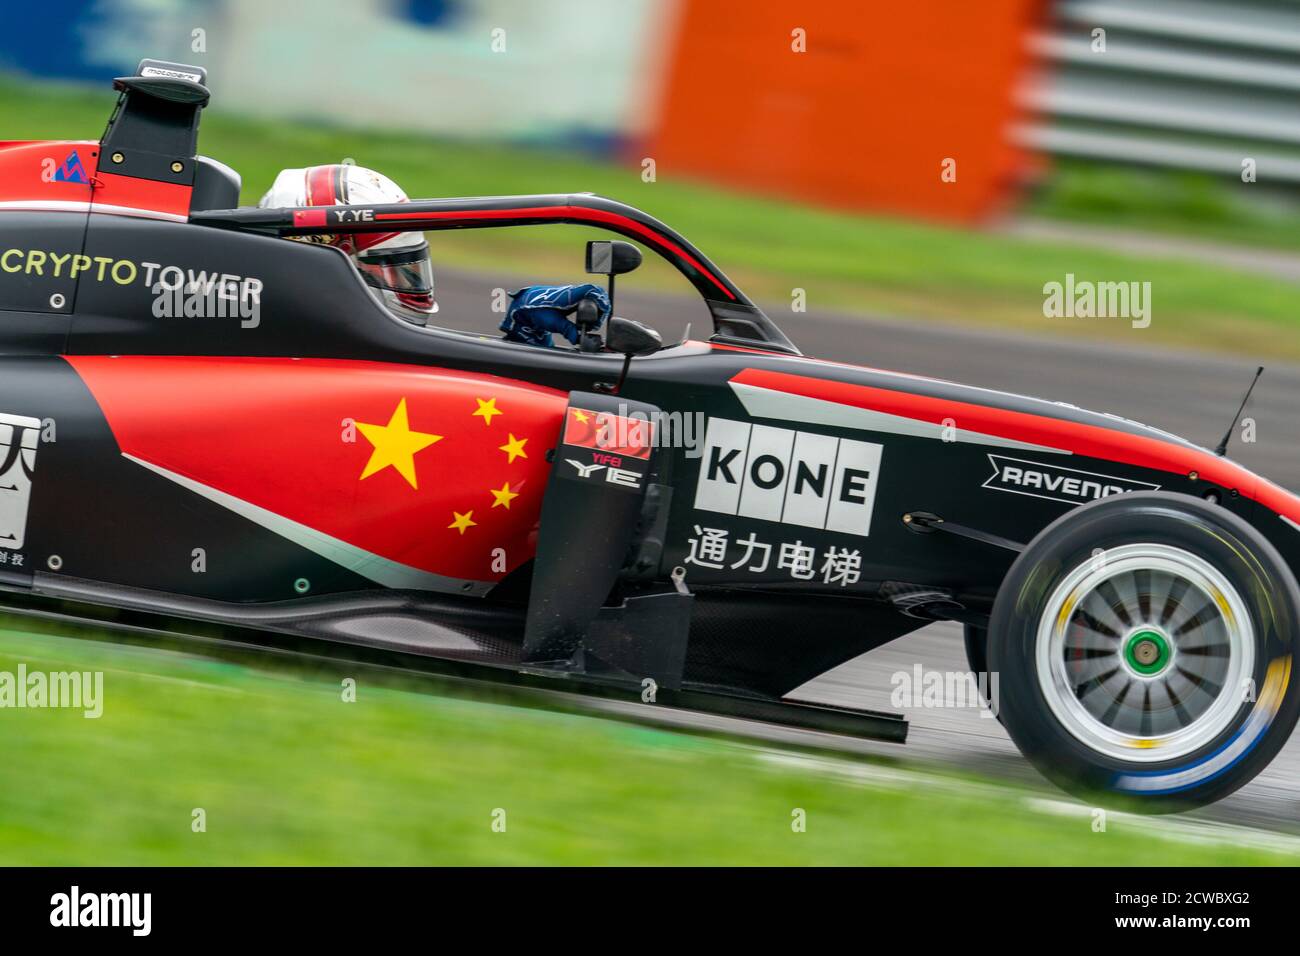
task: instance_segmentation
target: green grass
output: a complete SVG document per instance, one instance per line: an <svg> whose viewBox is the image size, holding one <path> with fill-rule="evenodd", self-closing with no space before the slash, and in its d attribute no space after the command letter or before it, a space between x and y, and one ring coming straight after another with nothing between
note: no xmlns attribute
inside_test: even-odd
<svg viewBox="0 0 1300 956"><path fill-rule="evenodd" d="M103 715L91 720L74 710L0 709L5 768L0 791L0 865L481 864L992 864L1260 864L1294 862L1296 857L1223 845L1188 845L1151 834L1141 822L1113 819L1106 834L1093 833L1088 819L1043 814L1014 795L998 799L959 787L880 789L764 762L753 751L718 738L683 735L594 717L525 709L496 700L432 695L359 679L356 703L343 703L338 679L262 671L178 653L60 636L56 625L0 621L0 671L104 671ZM793 809L806 811L806 833L791 831ZM191 831L193 809L206 812L206 832ZM505 832L493 832L493 813L505 810Z"/></svg>
<svg viewBox="0 0 1300 956"><path fill-rule="evenodd" d="M1245 183L1199 172L1136 168L1078 161L1057 160L1049 178L1024 210L1028 215L1118 229L1129 229L1231 244L1300 252L1300 194L1278 190L1259 183Z"/></svg>
<svg viewBox="0 0 1300 956"><path fill-rule="evenodd" d="M963 229L830 212L695 184L660 165L657 183L642 182L639 163L608 163L559 152L443 141L390 133L324 128L314 123L274 123L228 116L218 103L204 115L201 149L242 171L246 202L255 202L280 168L351 159L391 174L411 195L425 197L590 190L639 206L682 231L755 298L766 302L777 323L789 320L792 289L805 289L809 310L832 308L1108 340L1138 347L1174 344L1245 354L1300 359L1300 312L1296 287L1285 282L1187 262L1131 258L1083 245L1038 242ZM568 226L444 233L434 238L435 265L500 268L511 277L573 275L580 266L579 232ZM11 138L91 138L99 136L111 106L110 94L8 81L0 83L0 125ZM1047 319L1042 314L1044 283L1063 280L1066 273L1097 281L1151 281L1154 319L1148 329L1135 330L1123 319ZM640 287L663 286L685 292L684 279L647 270L623 281Z"/></svg>

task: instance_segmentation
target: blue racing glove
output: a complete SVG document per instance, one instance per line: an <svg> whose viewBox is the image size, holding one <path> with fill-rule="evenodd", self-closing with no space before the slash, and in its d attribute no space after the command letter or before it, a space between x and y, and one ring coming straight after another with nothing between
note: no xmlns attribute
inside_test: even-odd
<svg viewBox="0 0 1300 956"><path fill-rule="evenodd" d="M507 340L542 347L553 347L552 334L559 334L572 344L578 345L581 330L567 317L574 312L581 301L592 298L599 307L599 325L609 317L611 306L607 292L599 286L589 284L552 286L542 285L526 287L511 294L512 302L500 327Z"/></svg>

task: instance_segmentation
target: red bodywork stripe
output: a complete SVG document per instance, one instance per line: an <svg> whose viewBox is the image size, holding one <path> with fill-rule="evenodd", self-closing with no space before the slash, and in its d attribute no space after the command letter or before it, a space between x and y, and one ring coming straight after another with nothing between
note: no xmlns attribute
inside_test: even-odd
<svg viewBox="0 0 1300 956"><path fill-rule="evenodd" d="M95 173L92 203L151 210L185 217L189 214L192 186L173 183L159 182L111 173L100 170Z"/></svg>
<svg viewBox="0 0 1300 956"><path fill-rule="evenodd" d="M1233 462L1203 450L1155 437L1041 415L894 390L751 368L740 372L730 381L937 424L951 417L961 429L1066 450L1078 455L1179 474L1198 473L1199 479L1240 493L1279 514L1300 522L1300 498Z"/></svg>
<svg viewBox="0 0 1300 956"><path fill-rule="evenodd" d="M669 249L705 276L729 298L735 300L736 296L714 275L697 260L678 245L638 222L622 215L605 211L571 206L555 206L500 210L471 210L452 212L424 213L396 213L376 214L376 218L381 220L404 219L491 219L552 218L560 216L617 225L633 232L650 242Z"/></svg>
<svg viewBox="0 0 1300 956"><path fill-rule="evenodd" d="M780 354L784 356L785 353L775 353L769 349L738 346L730 344L707 341L690 340L686 344L705 346L713 350L741 352L753 354L767 355ZM789 358L802 358L799 356L790 354Z"/></svg>
<svg viewBox="0 0 1300 956"><path fill-rule="evenodd" d="M47 162L52 160L61 166L75 151L88 178L92 181L97 174L98 144L91 141L36 141L0 143L0 202L13 203L27 200L37 204L43 201L62 202L88 202L92 193L89 184L44 179Z"/></svg>

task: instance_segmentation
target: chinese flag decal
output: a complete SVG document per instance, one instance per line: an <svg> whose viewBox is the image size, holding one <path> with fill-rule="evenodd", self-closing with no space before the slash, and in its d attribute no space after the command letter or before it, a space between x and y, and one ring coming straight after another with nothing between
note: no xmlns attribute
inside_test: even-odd
<svg viewBox="0 0 1300 956"><path fill-rule="evenodd" d="M550 465L531 449L552 447L562 428L567 400L565 392L495 376L419 366L324 359L78 356L68 358L100 405L123 453L166 475L180 477L214 499L278 531L268 513L399 565L463 581L494 582L533 557L543 489Z"/></svg>
<svg viewBox="0 0 1300 956"><path fill-rule="evenodd" d="M414 460L414 454L441 440L443 436L410 431L406 401L403 397L386 426L357 422L357 428L370 442L374 450L360 476L363 480L387 467L392 467L407 480L413 489L419 489Z"/></svg>
<svg viewBox="0 0 1300 956"><path fill-rule="evenodd" d="M575 407L568 410L563 440L565 444L601 451L617 456L648 460L652 450L654 431L654 423L647 420L629 418L606 412L599 412Z"/></svg>
<svg viewBox="0 0 1300 956"><path fill-rule="evenodd" d="M527 438L517 439L513 433L509 433L509 439L505 445L499 446L499 450L505 452L508 457L508 464L513 464L516 458L522 457L526 459L527 453L524 447L527 442Z"/></svg>
<svg viewBox="0 0 1300 956"><path fill-rule="evenodd" d="M496 398L486 399L476 398L477 408L472 414L477 417L482 417L485 424L490 426L493 416L500 415L504 413L496 407Z"/></svg>

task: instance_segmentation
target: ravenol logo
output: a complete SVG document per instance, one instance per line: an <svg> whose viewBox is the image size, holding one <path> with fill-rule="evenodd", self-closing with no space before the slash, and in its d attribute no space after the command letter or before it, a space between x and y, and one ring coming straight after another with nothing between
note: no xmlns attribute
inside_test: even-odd
<svg viewBox="0 0 1300 956"><path fill-rule="evenodd" d="M710 417L695 498L697 509L851 534L868 536L883 451L883 445Z"/></svg>
<svg viewBox="0 0 1300 956"><path fill-rule="evenodd" d="M88 184L89 180L84 167L75 149L65 159L62 165L54 172L54 181L81 184Z"/></svg>
<svg viewBox="0 0 1300 956"><path fill-rule="evenodd" d="M995 472L982 484L984 488L1069 503L1081 503L1133 491L1159 490L1160 485L1068 468L1057 465L992 454L987 455Z"/></svg>

